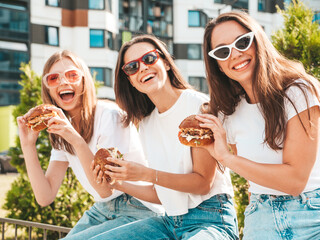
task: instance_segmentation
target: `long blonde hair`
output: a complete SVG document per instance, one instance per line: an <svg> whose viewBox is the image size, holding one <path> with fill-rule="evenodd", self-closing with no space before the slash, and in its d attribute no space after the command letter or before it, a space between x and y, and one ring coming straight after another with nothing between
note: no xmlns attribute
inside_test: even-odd
<svg viewBox="0 0 320 240"><path fill-rule="evenodd" d="M296 110L296 107L286 93L286 90L293 85L299 87L307 100L307 97L304 89L309 89L319 100L319 81L312 76L307 74L303 66L300 62L287 59L277 51L268 38L260 25L251 17L247 13L241 12L231 12L220 15L218 18L212 20L207 24L204 35L204 45L203 45L206 73L210 91L210 112L216 115L220 112L226 115L231 115L234 111L241 98L247 94L239 83L231 79L221 71L216 60L208 56L208 52L212 50L211 45L211 41L213 29L218 25L227 21L235 21L250 32L254 32L254 43L256 46L256 65L252 84L254 96L258 101L260 106L260 110L265 120L265 137L264 141L274 150L282 149L286 128L286 117L284 109L284 100L288 99ZM300 78L306 80L307 84L295 81ZM301 123L306 132L306 128L302 123L299 113L298 115ZM309 121L310 119L310 110L309 112Z"/></svg>
<svg viewBox="0 0 320 240"><path fill-rule="evenodd" d="M42 76L48 73L54 64L61 60L65 58L70 59L74 63L76 67L82 71L83 75L83 87L82 94L80 98L81 103L81 108L80 112L81 116L81 120L79 123L79 133L84 139L87 143L90 141L93 134L94 126L94 119L96 103L97 102L96 98L94 82L90 73L90 71L86 64L81 59L71 52L67 50L63 50L55 53L48 59L44 66ZM74 150L71 144L69 143L61 137L55 134L49 134L50 141L53 148L65 150L71 154L75 154ZM50 95L49 90L42 82L42 91L41 93L43 102L48 104L52 104L59 107L52 97ZM72 121L68 112L64 111L65 114L69 119L74 126L74 124Z"/></svg>

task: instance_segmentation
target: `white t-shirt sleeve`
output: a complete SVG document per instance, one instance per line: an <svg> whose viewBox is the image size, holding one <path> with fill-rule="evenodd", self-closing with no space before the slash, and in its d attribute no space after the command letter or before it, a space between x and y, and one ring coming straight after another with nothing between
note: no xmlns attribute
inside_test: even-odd
<svg viewBox="0 0 320 240"><path fill-rule="evenodd" d="M57 161L68 162L68 160L65 152L61 150L57 150L53 148L52 148L51 152L50 161Z"/></svg>
<svg viewBox="0 0 320 240"><path fill-rule="evenodd" d="M298 86L291 86L287 91L288 98L293 102L294 106L292 104L288 99L285 99L285 105L287 116L287 120L289 120L296 115L297 115L297 112L300 113L305 110L309 107L310 108L314 106L320 106L319 101L316 96L311 93L305 86L304 87L303 85L301 90ZM296 109L294 107L295 105ZM306 94L306 99L305 97Z"/></svg>

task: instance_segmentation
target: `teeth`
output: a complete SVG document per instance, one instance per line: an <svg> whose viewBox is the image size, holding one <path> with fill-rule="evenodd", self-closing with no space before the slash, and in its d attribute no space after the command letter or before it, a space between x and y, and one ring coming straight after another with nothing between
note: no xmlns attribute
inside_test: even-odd
<svg viewBox="0 0 320 240"><path fill-rule="evenodd" d="M245 66L250 62L248 61L247 61L243 63L234 67L236 70L237 70Z"/></svg>
<svg viewBox="0 0 320 240"><path fill-rule="evenodd" d="M149 75L148 75L142 79L142 82L144 82L149 79L154 77L155 75L156 74L151 74Z"/></svg>
<svg viewBox="0 0 320 240"><path fill-rule="evenodd" d="M62 94L75 93L71 90L64 90L66 91L62 91L58 94L62 95Z"/></svg>

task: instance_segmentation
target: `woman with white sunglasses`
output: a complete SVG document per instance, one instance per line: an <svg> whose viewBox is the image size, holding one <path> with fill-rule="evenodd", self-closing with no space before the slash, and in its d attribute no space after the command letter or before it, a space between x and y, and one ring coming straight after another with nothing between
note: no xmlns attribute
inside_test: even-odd
<svg viewBox="0 0 320 240"><path fill-rule="evenodd" d="M320 159L319 134L320 128L319 92L320 88L318 80L306 73L301 63L287 59L276 51L259 24L247 14L242 12L229 12L221 15L207 24L204 37L205 64L211 97L208 114L199 115L197 119L203 122L201 126L210 128L214 132L215 142L206 148L217 161L246 178L250 184L250 204L246 207L245 215L244 240L313 239L320 239Z"/></svg>
<svg viewBox="0 0 320 240"><path fill-rule="evenodd" d="M95 173L99 171L99 167L93 170L93 161L94 153L100 148L117 147L127 160L142 164L146 163L136 128L132 124L124 127L121 121L123 113L114 103L97 101L95 93L94 81L91 76L89 69L81 59L69 51L64 50L55 53L48 59L43 69L42 90L42 98L44 103L54 105L53 109L59 114L48 121L48 129L52 150L49 163L45 173L39 163L36 145L39 132L27 128L26 122L29 112L24 116L18 117L19 135L26 165L29 179L37 201L42 206L47 206L53 202L62 183L68 167L72 168L77 178L86 191L91 194L95 202L93 206L85 212L74 228L69 232L65 239L88 239L97 232L118 227L123 224L164 213L161 206L141 201L129 195L119 191L114 191L104 177L100 179L101 183L97 183Z"/></svg>
<svg viewBox="0 0 320 240"><path fill-rule="evenodd" d="M162 204L166 212L166 216L154 217L132 223L100 234L91 239L151 239L219 239L224 240L238 239L238 233L236 215L232 200L233 191L228 170L218 171L216 162L205 149L189 147L181 144L178 139L179 125L183 119L190 115L199 113L202 105L209 100L207 96L190 88L189 84L184 80L170 55L162 42L152 35L143 35L134 38L122 46L119 53L115 74L115 84L116 100L121 108L127 112L126 124L139 123L139 132L142 144L149 167L127 161L109 160L121 166L119 167L108 166L107 174L117 181L114 185L115 188L143 200ZM152 183L153 187L144 188L131 184L122 182L123 180L134 181L140 180Z"/></svg>

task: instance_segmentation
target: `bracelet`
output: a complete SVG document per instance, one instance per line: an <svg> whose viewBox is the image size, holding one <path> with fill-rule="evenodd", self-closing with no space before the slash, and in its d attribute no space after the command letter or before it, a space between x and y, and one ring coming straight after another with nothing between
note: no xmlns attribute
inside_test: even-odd
<svg viewBox="0 0 320 240"><path fill-rule="evenodd" d="M156 173L155 183L158 183L158 171L156 170L155 169Z"/></svg>

